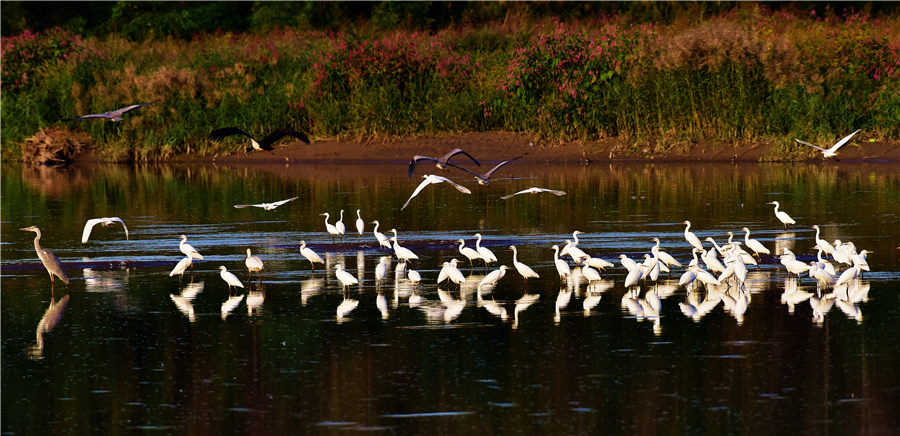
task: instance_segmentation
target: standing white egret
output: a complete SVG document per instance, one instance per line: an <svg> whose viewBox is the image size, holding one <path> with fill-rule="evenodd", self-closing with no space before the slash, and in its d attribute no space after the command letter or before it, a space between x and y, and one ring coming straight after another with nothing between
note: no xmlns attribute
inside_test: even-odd
<svg viewBox="0 0 900 436"><path fill-rule="evenodd" d="M489 263L498 261L493 252L489 249L481 246L482 235L479 233L477 233L473 236L477 237L476 246L476 250L480 256L483 261L485 262L485 266L488 266Z"/></svg>
<svg viewBox="0 0 900 436"><path fill-rule="evenodd" d="M342 285L344 289L352 285L358 284L358 280L350 273L344 270L343 265L339 264L335 266L335 275Z"/></svg>
<svg viewBox="0 0 900 436"><path fill-rule="evenodd" d="M585 260L582 265L581 272L583 277L588 280L589 283L597 282L602 280L601 276L598 271L590 267L589 263Z"/></svg>
<svg viewBox="0 0 900 436"><path fill-rule="evenodd" d="M192 265L192 258L187 256L180 260L176 265L169 275L171 277L177 274L182 278L184 273L188 267Z"/></svg>
<svg viewBox="0 0 900 436"><path fill-rule="evenodd" d="M691 222L687 220L682 223L686 225L684 232L684 236L687 241L691 245L696 248L703 248L702 244L698 237L692 232L690 232Z"/></svg>
<svg viewBox="0 0 900 436"><path fill-rule="evenodd" d="M852 138L855 134L859 132L859 129L849 135L843 138L828 149L825 149L804 141L795 138L795 141L800 144L809 146L815 148L819 150L823 153L823 158L826 159L830 157L836 157L838 149L839 149Z"/></svg>
<svg viewBox="0 0 900 436"><path fill-rule="evenodd" d="M778 201L773 201L766 204L774 204L774 212L776 217L779 221L783 223L785 231L789 224L796 224L795 220L790 217L787 213L783 211L779 211L779 206L780 206Z"/></svg>
<svg viewBox="0 0 900 436"><path fill-rule="evenodd" d="M234 287L244 288L243 284L235 275L230 272L228 272L226 266L220 266L220 276L229 286L229 290Z"/></svg>
<svg viewBox="0 0 900 436"><path fill-rule="evenodd" d="M639 267L637 263L626 255L624 254L620 254L619 258L621 263L629 272L635 269L639 269Z"/></svg>
<svg viewBox="0 0 900 436"><path fill-rule="evenodd" d="M402 260L404 262L408 262L409 260L418 259L418 256L408 249L399 245L397 237L397 233L396 229L391 229L391 232L395 235L391 237L392 247L398 259Z"/></svg>
<svg viewBox="0 0 900 436"><path fill-rule="evenodd" d="M500 265L499 269L492 271L488 274L479 282L478 287L481 287L485 285L493 285L497 283L497 282L504 277L508 266Z"/></svg>
<svg viewBox="0 0 900 436"><path fill-rule="evenodd" d="M459 285L465 282L465 278L461 271L457 267L457 259L453 259L449 262L444 262L436 283L440 283L447 279L449 279L453 282Z"/></svg>
<svg viewBox="0 0 900 436"><path fill-rule="evenodd" d="M252 279L252 272L258 272L258 275L264 267L262 260L257 256L252 256L250 247L246 250L247 256L245 260L245 264L248 269L248 273Z"/></svg>
<svg viewBox="0 0 900 436"><path fill-rule="evenodd" d="M356 228L359 236L362 236L364 232L365 223L361 217L361 210L357 208L357 215L358 217L355 224L356 224Z"/></svg>
<svg viewBox="0 0 900 436"><path fill-rule="evenodd" d="M571 273L571 269L567 263L563 260L559 258L559 245L554 245L551 247L554 251L554 263L556 267L558 273L561 278L568 277Z"/></svg>
<svg viewBox="0 0 900 436"><path fill-rule="evenodd" d="M844 270L835 283L836 288L841 286L850 282L857 277L860 273L860 267L857 265L853 265L852 267Z"/></svg>
<svg viewBox="0 0 900 436"><path fill-rule="evenodd" d="M376 281L381 281L386 277L387 273L391 260L391 256L382 256L379 263L376 267L375 271L375 275Z"/></svg>
<svg viewBox="0 0 900 436"><path fill-rule="evenodd" d="M447 178L441 176L431 175L423 175L424 180L420 183L409 198L401 208L401 212L409 204L411 200L421 192L428 185L445 182L452 186L460 192L467 194L471 194L471 191L467 188L454 182Z"/></svg>
<svg viewBox="0 0 900 436"><path fill-rule="evenodd" d="M42 249L39 242L42 235L40 229L34 226L24 228L20 228L21 231L30 231L36 233L33 243L38 256L51 278L51 293L54 286L54 275L62 280L66 285L70 282L58 258L48 249Z"/></svg>
<svg viewBox="0 0 900 436"><path fill-rule="evenodd" d="M378 231L379 226L380 224L378 220L376 220L371 223L375 225L373 232L374 235L378 241L381 247L388 248L386 249L391 249L392 247L387 237L382 233Z"/></svg>
<svg viewBox="0 0 900 436"><path fill-rule="evenodd" d="M196 259L203 260L203 256L192 246L186 242L187 240L187 236L183 234L180 235L181 241L179 245L180 251L189 257Z"/></svg>
<svg viewBox="0 0 900 436"><path fill-rule="evenodd" d="M539 276L534 270L527 265L518 261L517 258L517 249L514 245L508 246L513 252L513 262L514 266L519 273L526 280L529 278L538 278Z"/></svg>
<svg viewBox="0 0 900 436"><path fill-rule="evenodd" d="M820 239L820 229L818 225L813 225L812 228L816 230L815 236L816 246L823 252L827 255L833 255L835 247L826 240Z"/></svg>
<svg viewBox="0 0 900 436"><path fill-rule="evenodd" d="M83 230L82 238L81 242L83 244L87 242L91 233L93 227L97 224L101 224L105 227L110 227L116 222L122 224L124 230L126 235L126 239L128 239L128 230L123 220L118 217L105 217L99 218L89 219L86 223Z"/></svg>
<svg viewBox="0 0 900 436"><path fill-rule="evenodd" d="M770 254L770 250L768 249L761 243L758 240L750 238L750 231L748 227L745 227L742 229L745 233L745 245L749 248L755 253L757 257L761 254Z"/></svg>
<svg viewBox="0 0 900 436"><path fill-rule="evenodd" d="M312 249L307 247L305 241L301 240L300 243L300 251L301 255L311 262L313 272L315 268L315 263L325 264L324 260L316 253Z"/></svg>
<svg viewBox="0 0 900 436"><path fill-rule="evenodd" d="M407 279L411 282L415 284L417 284L422 281L421 280L421 276L419 272L411 269L407 270Z"/></svg>
<svg viewBox="0 0 900 436"><path fill-rule="evenodd" d="M327 232L329 233L332 239L332 242L334 242L334 236L342 236L335 225L333 225L328 222L330 215L326 212L319 215L325 216L325 224Z"/></svg>
<svg viewBox="0 0 900 436"><path fill-rule="evenodd" d="M341 242L342 240L346 230L345 226L343 222L343 214L344 212L342 208L340 211L340 215L339 220L335 223L335 227L340 237Z"/></svg>
<svg viewBox="0 0 900 436"><path fill-rule="evenodd" d="M639 265L635 264L635 267L629 270L625 280L625 288L627 289L634 285L638 284L643 276L644 269Z"/></svg>
<svg viewBox="0 0 900 436"><path fill-rule="evenodd" d="M784 249L780 261L785 267L789 272L797 275L799 280L801 273L808 272L809 269L809 265L797 260L794 254L787 249Z"/></svg>
<svg viewBox="0 0 900 436"><path fill-rule="evenodd" d="M659 258L665 265L670 266L680 267L683 265L668 253L660 249L660 240L658 237L654 237L653 240L656 244L652 249L651 247L651 252Z"/></svg>
<svg viewBox="0 0 900 436"><path fill-rule="evenodd" d="M469 259L471 268L474 266L473 261L482 258L476 250L469 247L465 247L465 242L462 238L457 241L460 245L458 251L464 256Z"/></svg>

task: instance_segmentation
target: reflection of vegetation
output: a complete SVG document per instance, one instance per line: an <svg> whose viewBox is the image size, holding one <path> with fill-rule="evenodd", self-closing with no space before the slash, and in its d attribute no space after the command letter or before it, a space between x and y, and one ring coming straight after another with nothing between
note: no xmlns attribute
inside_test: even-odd
<svg viewBox="0 0 900 436"><path fill-rule="evenodd" d="M184 10L181 4L119 2L112 6L106 26L66 23L82 35L56 29L7 37L3 41L3 151L8 155L25 138L69 115L97 112L162 97L164 102L144 109L121 124L85 121L72 124L87 131L109 160L149 160L187 153L210 154L235 150L238 142L211 143L204 137L213 126L237 125L254 132L290 125L319 137L338 135L394 135L442 131L513 130L559 139L615 137L654 143L665 150L689 147L693 141L774 138L785 147L795 135L822 143L860 127L877 136L898 136L900 22L895 16L852 11L816 11L816 4L803 11L784 5L773 11L748 3L721 13L715 6L610 5L580 6L412 3L321 5L315 3L193 4ZM495 20L487 26L451 25L445 17L459 17L458 23L479 17ZM30 5L15 5L10 17L27 17ZM359 28L347 24L361 16Z"/></svg>

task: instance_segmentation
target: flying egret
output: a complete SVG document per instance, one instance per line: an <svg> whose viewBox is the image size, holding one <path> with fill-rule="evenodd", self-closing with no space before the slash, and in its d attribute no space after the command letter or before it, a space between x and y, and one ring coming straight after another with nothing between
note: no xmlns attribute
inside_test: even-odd
<svg viewBox="0 0 900 436"><path fill-rule="evenodd" d="M498 269L492 271L488 274L479 282L478 286L479 288L485 285L493 285L497 283L501 279L505 276L507 268L505 265L501 265Z"/></svg>
<svg viewBox="0 0 900 436"><path fill-rule="evenodd" d="M250 134L236 127L226 127L212 131L208 137L212 140L217 141L226 137L239 134L245 136L250 139L251 144L245 151L257 150L274 151L272 144L277 141L286 136L294 137L307 144L311 143L306 135L290 129L282 128L276 129L260 141L255 140Z"/></svg>
<svg viewBox="0 0 900 436"><path fill-rule="evenodd" d="M154 103L158 101L158 99L147 103L131 105L118 109L102 113L86 115L68 119L69 120L74 120L92 118L103 118L113 122L123 121L122 116L131 111Z"/></svg>
<svg viewBox="0 0 900 436"><path fill-rule="evenodd" d="M442 157L438 158L420 155L415 155L409 163L408 178L412 178L415 168L419 161L428 160L435 162L436 168L443 169L448 165L461 168L457 166L449 163L449 160L456 155L461 154L467 157L471 160L478 166L481 164L472 156L459 148L455 148Z"/></svg>
<svg viewBox="0 0 900 436"><path fill-rule="evenodd" d="M835 247L826 240L820 239L820 229L818 225L813 225L812 228L816 230L815 236L816 246L823 252L827 255L833 255L834 251L835 251Z"/></svg>
<svg viewBox="0 0 900 436"><path fill-rule="evenodd" d="M228 271L226 267L223 265L219 267L220 271L220 276L229 286L229 291L233 287L237 287L242 288L244 287L241 281L235 275Z"/></svg>
<svg viewBox="0 0 900 436"><path fill-rule="evenodd" d="M324 260L316 253L312 249L307 247L305 241L301 240L300 243L300 252L303 257L310 261L313 272L315 268L315 263L325 264Z"/></svg>
<svg viewBox="0 0 900 436"><path fill-rule="evenodd" d="M261 208L265 210L273 210L282 205L286 203L297 199L297 196L291 198L274 202L268 203L250 204L246 204L234 205L234 208L240 208L257 207Z"/></svg>
<svg viewBox="0 0 900 436"><path fill-rule="evenodd" d="M554 245L551 247L554 251L554 263L556 267L558 273L561 278L567 277L571 274L571 270L568 264L563 260L559 258L559 245Z"/></svg>
<svg viewBox="0 0 900 436"><path fill-rule="evenodd" d="M247 256L245 260L245 265L248 269L248 273L252 279L252 272L257 272L259 276L261 271L265 266L260 258L251 254L251 249L249 248L246 250Z"/></svg>
<svg viewBox="0 0 900 436"><path fill-rule="evenodd" d="M465 242L462 238L457 241L460 244L458 250L462 255L469 259L471 268L474 266L472 261L481 259L480 254L476 250L469 247L465 247Z"/></svg>
<svg viewBox="0 0 900 436"><path fill-rule="evenodd" d="M417 195L427 186L431 184L436 184L444 182L448 183L459 191L465 194L471 194L471 191L467 188L454 182L451 180L445 177L434 175L423 175L423 180L417 187L409 198L400 209L402 211L410 202Z"/></svg>
<svg viewBox="0 0 900 436"><path fill-rule="evenodd" d="M524 279L533 278L538 278L539 276L534 270L527 265L518 261L517 258L517 248L513 245L508 246L513 252L513 262L514 266L519 273Z"/></svg>
<svg viewBox="0 0 900 436"><path fill-rule="evenodd" d="M341 235L338 230L336 226L329 223L328 221L330 216L328 212L319 215L325 216L325 222L326 230L330 235L333 243L334 241L334 237Z"/></svg>
<svg viewBox="0 0 900 436"><path fill-rule="evenodd" d="M779 201L773 201L766 204L774 204L774 212L777 219L784 224L785 231L789 223L790 224L796 224L795 220L790 217L787 213L783 211L779 211Z"/></svg>
<svg viewBox="0 0 900 436"><path fill-rule="evenodd" d="M171 277L177 274L182 278L184 273L188 267L192 265L192 257L187 256L180 260L176 265L169 275Z"/></svg>
<svg viewBox="0 0 900 436"><path fill-rule="evenodd" d="M823 158L826 159L830 157L836 157L837 151L851 139L854 135L860 131L859 129L849 135L843 138L828 149L825 149L804 141L795 138L795 141L800 144L809 146L815 148L819 150L823 153Z"/></svg>
<svg viewBox="0 0 900 436"><path fill-rule="evenodd" d="M54 275L62 280L66 285L70 282L58 258L48 249L42 249L39 242L42 235L40 229L34 226L24 228L20 228L21 231L30 231L36 233L34 240L34 246L40 260L50 276L51 280L51 291L53 290L54 284Z"/></svg>
<svg viewBox="0 0 900 436"><path fill-rule="evenodd" d="M361 214L361 209L357 209L357 215L358 217L355 224L356 224L356 228L360 237L364 234L365 223L361 217L360 212Z"/></svg>
<svg viewBox="0 0 900 436"><path fill-rule="evenodd" d="M83 230L82 239L82 244L87 242L91 233L93 227L97 224L101 224L105 227L110 227L116 222L121 223L126 235L126 239L128 239L128 230L123 220L118 217L105 217L99 218L89 219L86 223Z"/></svg>
<svg viewBox="0 0 900 436"><path fill-rule="evenodd" d="M343 265L339 264L335 266L335 275L342 285L344 289L352 285L358 284L358 280L350 273L344 270Z"/></svg>
<svg viewBox="0 0 900 436"><path fill-rule="evenodd" d="M342 240L346 230L346 228L343 222L343 209L341 209L339 219L334 225L340 237L341 242Z"/></svg>
<svg viewBox="0 0 900 436"><path fill-rule="evenodd" d="M702 244L698 237L692 232L690 232L691 222L687 220L682 223L686 225L684 232L684 236L687 241L691 245L696 248L703 248Z"/></svg>
<svg viewBox="0 0 900 436"><path fill-rule="evenodd" d="M522 194L539 194L544 192L553 194L559 196L566 195L566 192L559 190L555 190L543 188L533 187L507 195L501 197L501 199L506 200L515 196Z"/></svg>
<svg viewBox="0 0 900 436"><path fill-rule="evenodd" d="M757 257L761 254L770 254L770 250L768 249L761 243L758 240L750 238L750 231L748 227L741 228L745 232L745 245L752 250L753 250Z"/></svg>
<svg viewBox="0 0 900 436"><path fill-rule="evenodd" d="M481 185L487 185L490 181L490 179L494 172L495 172L505 165L510 163L523 157L529 153L524 154L516 157L499 163L488 171L482 174L478 174L470 170L460 167L456 167L471 174L477 181Z"/></svg>
<svg viewBox="0 0 900 436"><path fill-rule="evenodd" d="M181 241L179 245L180 251L186 255L195 259L203 260L203 256L192 246L186 242L187 240L187 236L183 234L180 235Z"/></svg>
<svg viewBox="0 0 900 436"><path fill-rule="evenodd" d="M493 252L489 249L481 246L482 235L479 232L474 235L477 239L476 244L476 250L481 258L485 263L486 268L489 263L498 261Z"/></svg>
<svg viewBox="0 0 900 436"><path fill-rule="evenodd" d="M375 225L373 232L374 235L378 241L381 246L390 250L392 247L387 237L382 233L378 231L380 223L376 220L371 223Z"/></svg>

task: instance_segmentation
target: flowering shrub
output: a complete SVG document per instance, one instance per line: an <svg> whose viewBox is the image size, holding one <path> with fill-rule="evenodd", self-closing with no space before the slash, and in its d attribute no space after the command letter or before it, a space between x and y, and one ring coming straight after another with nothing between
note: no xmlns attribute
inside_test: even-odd
<svg viewBox="0 0 900 436"><path fill-rule="evenodd" d="M2 38L2 56L2 87L3 91L20 89L32 83L34 78L40 70L50 65L64 62L76 48L75 43L77 37L71 32L57 27L38 34L28 31L16 36Z"/></svg>

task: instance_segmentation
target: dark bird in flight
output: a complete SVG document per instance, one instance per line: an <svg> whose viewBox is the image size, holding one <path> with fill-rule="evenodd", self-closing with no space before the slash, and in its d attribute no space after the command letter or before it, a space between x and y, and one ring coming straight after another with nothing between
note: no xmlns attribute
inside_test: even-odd
<svg viewBox="0 0 900 436"><path fill-rule="evenodd" d="M521 158L527 155L528 153L519 156L499 163L491 169L485 173L480 175L472 171L465 168L460 167L453 165L453 166L469 173L477 180L479 184L484 185L488 184L493 173L505 165Z"/></svg>
<svg viewBox="0 0 900 436"><path fill-rule="evenodd" d="M209 136L209 139L217 141L229 136L238 134L243 135L251 140L251 144L246 151L257 150L263 150L270 151L274 150L273 143L286 136L290 136L298 139L306 144L310 144L309 138L304 134L290 129L280 128L275 130L260 141L256 141L250 134L236 127L226 127L212 131Z"/></svg>
<svg viewBox="0 0 900 436"><path fill-rule="evenodd" d="M447 165L461 168L453 164L449 163L449 160L457 154L463 154L474 162L478 167L480 164L476 159L466 152L458 148L454 148L454 149L442 157L438 158L420 155L415 155L409 163L408 178L412 178L417 163L422 160L429 160L435 162L436 167L443 170Z"/></svg>
<svg viewBox="0 0 900 436"><path fill-rule="evenodd" d="M125 114L138 108L152 104L160 100L155 100L147 103L131 105L115 110L97 114L91 114L68 119L66 120L74 120L92 118L104 118L114 122L123 121L122 116Z"/></svg>

